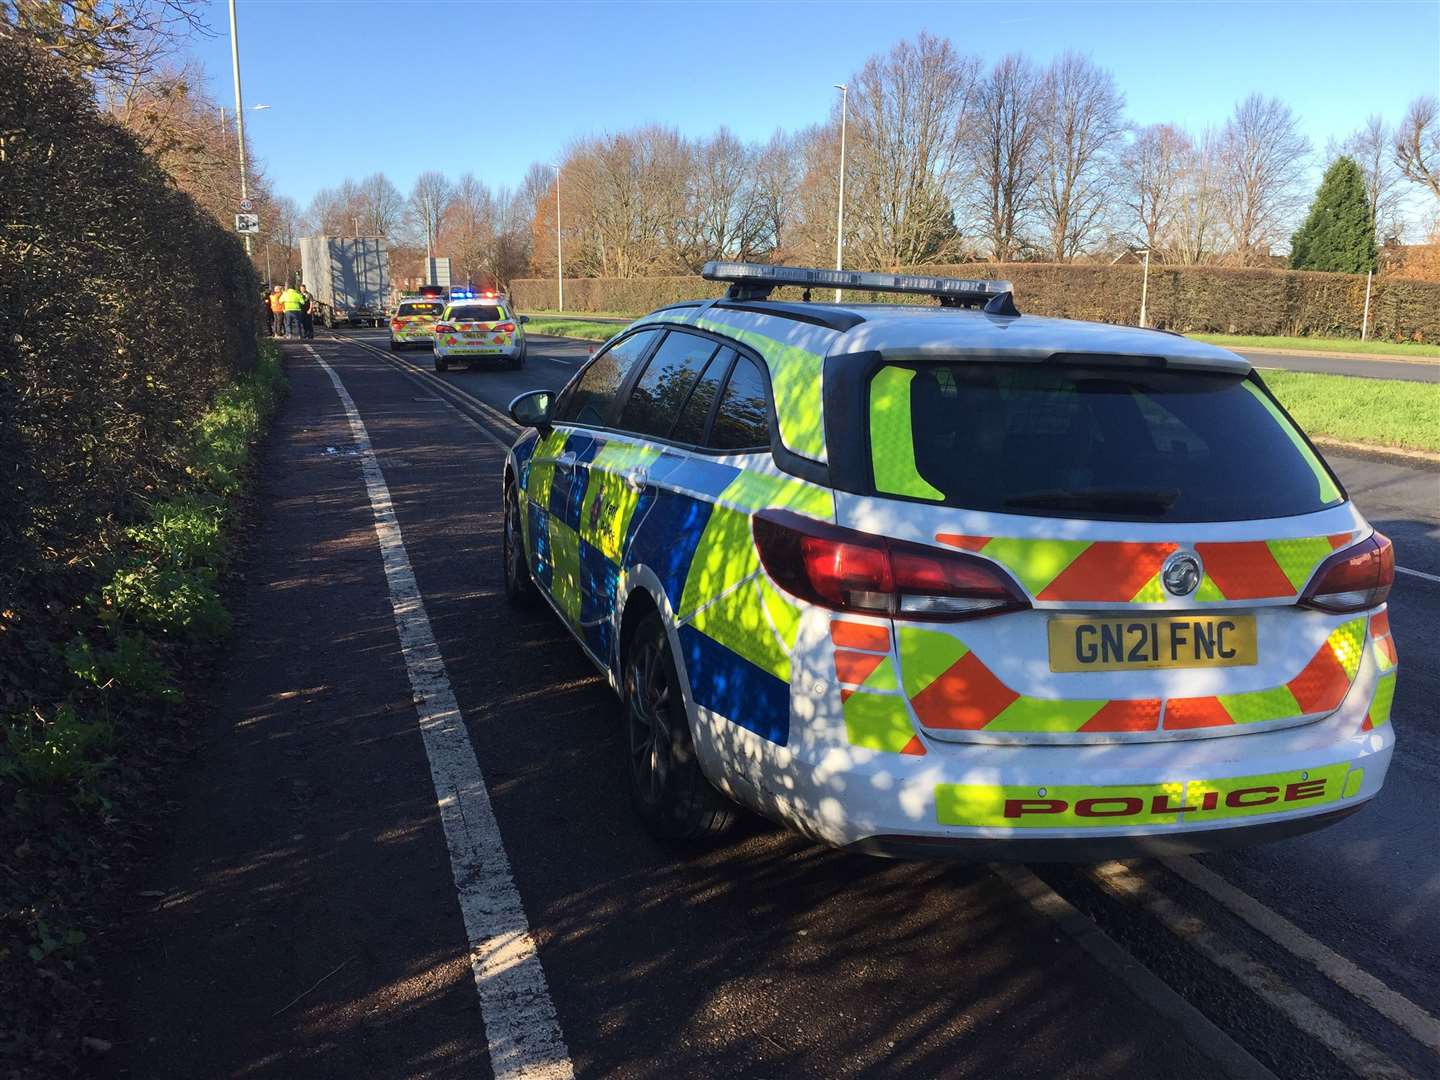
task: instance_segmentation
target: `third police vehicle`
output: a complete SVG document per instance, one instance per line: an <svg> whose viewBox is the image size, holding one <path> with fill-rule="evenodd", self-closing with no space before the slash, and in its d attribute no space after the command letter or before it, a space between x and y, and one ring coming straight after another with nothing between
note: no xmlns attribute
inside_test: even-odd
<svg viewBox="0 0 1440 1080"><path fill-rule="evenodd" d="M1020 315L1006 283L712 262L704 276L730 283L725 298L669 305L629 325L557 394L534 392L512 402L511 415L526 427L504 465L506 586L515 601L544 597L625 702L628 780L638 812L659 835L694 836L723 829L741 803L829 843L889 854L966 852L1079 859L1128 850L1195 851L1308 831L1356 811L1381 790L1395 742L1389 720L1397 667L1385 603L1395 572L1391 545L1352 505L1336 476L1242 357L1171 333ZM776 286L920 294L936 304L830 304L772 299Z"/></svg>

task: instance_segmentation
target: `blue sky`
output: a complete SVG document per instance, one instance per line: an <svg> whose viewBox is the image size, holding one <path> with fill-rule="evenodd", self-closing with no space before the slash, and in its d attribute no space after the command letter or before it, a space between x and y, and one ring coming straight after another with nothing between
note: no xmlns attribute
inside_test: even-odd
<svg viewBox="0 0 1440 1080"><path fill-rule="evenodd" d="M274 107L248 116L247 133L277 190L305 204L318 188L382 169L404 191L424 169L437 168L454 177L468 170L494 186L516 184L532 161L551 161L576 136L657 121L698 136L725 124L747 139L824 120L836 90L869 56L925 29L988 61L1017 49L1042 62L1067 49L1079 50L1114 73L1136 123L1176 121L1194 130L1222 123L1237 99L1254 90L1287 100L1317 149L1357 127L1372 112L1397 122L1412 97L1440 92L1440 2L1046 3L787 2L505 3L336 0L238 0L244 100ZM215 1L208 14L215 36L195 38L189 51L202 63L217 101L232 104L227 5ZM495 130L465 119L458 139L445 139L446 115L492 111L504 120Z"/></svg>

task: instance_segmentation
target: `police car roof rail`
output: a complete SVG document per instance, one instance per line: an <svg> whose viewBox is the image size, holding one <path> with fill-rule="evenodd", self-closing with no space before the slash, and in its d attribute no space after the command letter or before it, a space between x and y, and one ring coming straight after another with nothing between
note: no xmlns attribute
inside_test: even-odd
<svg viewBox="0 0 1440 1080"><path fill-rule="evenodd" d="M943 307L979 307L989 314L1015 316L1020 314L1013 301L1013 284L1005 280L966 279L812 268L730 261L715 260L706 263L702 271L704 280L729 282L725 299L745 301L765 300L776 287L791 286L803 288L841 288L866 291L929 295L935 297Z"/></svg>

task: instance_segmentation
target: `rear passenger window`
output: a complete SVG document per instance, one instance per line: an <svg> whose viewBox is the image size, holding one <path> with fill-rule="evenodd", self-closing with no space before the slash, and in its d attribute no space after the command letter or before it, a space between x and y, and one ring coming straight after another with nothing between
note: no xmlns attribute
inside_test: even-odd
<svg viewBox="0 0 1440 1080"><path fill-rule="evenodd" d="M709 443L712 448L734 450L768 447L769 443L767 406L764 381L754 363L742 355L736 363L720 402Z"/></svg>
<svg viewBox="0 0 1440 1080"><path fill-rule="evenodd" d="M634 334L608 349L593 361L573 388L559 404L557 421L596 426L606 426L616 396L626 377L655 338L658 331L648 330Z"/></svg>
<svg viewBox="0 0 1440 1080"><path fill-rule="evenodd" d="M736 354L733 349L722 347L714 356L695 385L670 436L674 441L699 445L704 441L705 426L716 397L730 365Z"/></svg>
<svg viewBox="0 0 1440 1080"><path fill-rule="evenodd" d="M668 437L692 388L717 346L713 341L687 333L671 331L650 360L641 378L635 385L623 410L618 426L627 431L661 437Z"/></svg>

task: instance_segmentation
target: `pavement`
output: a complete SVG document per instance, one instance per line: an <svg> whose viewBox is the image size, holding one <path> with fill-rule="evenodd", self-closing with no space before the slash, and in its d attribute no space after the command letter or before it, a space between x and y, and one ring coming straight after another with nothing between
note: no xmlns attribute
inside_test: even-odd
<svg viewBox="0 0 1440 1080"><path fill-rule="evenodd" d="M1276 368L1288 370L1418 382L1440 382L1440 358L1408 357L1356 354L1334 354L1317 351L1289 351L1269 349L1237 349L1230 350L1242 356L1258 368ZM628 325L633 319L621 317L593 316L577 312L572 317L587 321Z"/></svg>
<svg viewBox="0 0 1440 1080"><path fill-rule="evenodd" d="M104 943L108 989L120 1002L113 1049L96 1074L120 1077L831 1077L1440 1076L1440 779L1440 664L1440 473L1331 455L1353 498L1395 542L1401 566L1390 613L1403 665L1393 715L1400 742L1386 788L1370 808L1319 834L1222 855L1086 867L895 862L823 849L758 819L712 846L671 848L646 836L627 804L618 703L551 613L514 611L503 599L499 536L501 447L514 436L502 409L519 391L563 385L590 353L586 344L534 337L525 370L432 373L428 353L386 354L383 334L356 332L285 349L291 390L264 451L234 638L219 668L197 758L182 780L170 834L134 886L144 905ZM467 835L489 853L467 862Z"/></svg>

